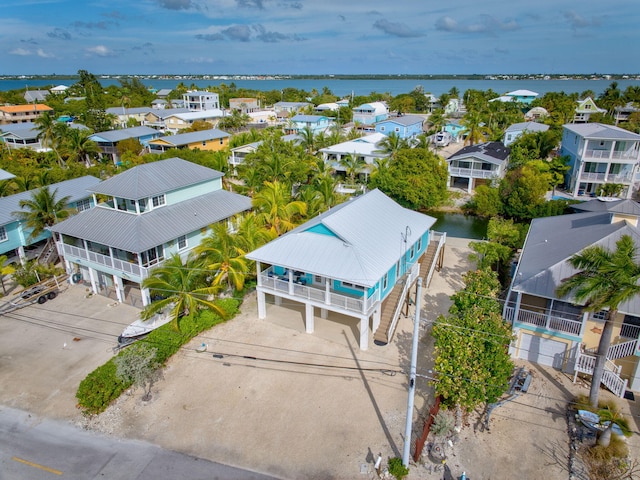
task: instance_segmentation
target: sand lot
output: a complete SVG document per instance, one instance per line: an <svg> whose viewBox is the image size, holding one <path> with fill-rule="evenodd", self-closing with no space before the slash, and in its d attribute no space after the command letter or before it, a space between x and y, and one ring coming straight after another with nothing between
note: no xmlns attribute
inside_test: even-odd
<svg viewBox="0 0 640 480"><path fill-rule="evenodd" d="M382 348L371 343L367 352L358 350L358 330L353 322L323 320L317 317L315 334L305 334L300 311L295 305L268 306L268 320L258 321L255 295L247 298L238 317L199 336L168 363L163 380L155 385L150 402L141 401L141 391L123 396L102 415L87 421L75 407L75 392L80 379L111 356L116 335L135 318L137 311L125 305L115 306L103 297L84 298L84 288L73 286L52 303L23 309L19 318L0 317L0 404L30 411L37 415L63 419L116 436L139 439L202 458L291 479L377 479L373 464L379 452L385 460L401 455L407 406L407 375L411 345L413 314L401 319L394 342ZM465 470L469 479L543 478L547 480L568 479L569 438L567 434L566 403L577 392L587 392L588 385L571 383L571 377L554 370L524 364L534 376L529 392L493 411L489 431L483 431L477 414L468 415L458 443L448 450L448 464L455 479ZM446 245L445 266L423 293L419 372L429 372L432 345L428 324L449 307L449 295L462 286L461 275L469 269L467 240L451 238ZM424 379L418 382L414 416L416 427L422 427L422 418L433 401L432 389ZM443 471L434 471L435 463L425 460L424 464L412 465L408 479L440 479ZM640 452L638 402L623 400L618 402L633 415L634 436L629 440L635 452ZM46 326L36 325L32 317L40 317ZM204 342L207 346L206 353L195 350Z"/></svg>

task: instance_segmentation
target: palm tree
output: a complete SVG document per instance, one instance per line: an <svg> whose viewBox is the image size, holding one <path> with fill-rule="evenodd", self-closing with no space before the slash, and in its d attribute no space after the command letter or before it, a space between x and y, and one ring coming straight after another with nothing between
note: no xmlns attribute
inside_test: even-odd
<svg viewBox="0 0 640 480"><path fill-rule="evenodd" d="M405 148L408 148L408 144L406 140L402 138L395 132L391 132L389 135L378 143L378 149L374 152L381 153L387 155L391 160L395 159L398 151Z"/></svg>
<svg viewBox="0 0 640 480"><path fill-rule="evenodd" d="M604 422L609 422L598 438L597 444L605 448L609 446L614 425L618 426L623 435L628 436L632 433L629 427L629 422L617 408L611 408L608 406L599 410L598 413L600 420L600 425Z"/></svg>
<svg viewBox="0 0 640 480"><path fill-rule="evenodd" d="M446 123L446 117L443 109L438 108L434 110L430 115L428 121L432 129L436 132L441 131L445 127Z"/></svg>
<svg viewBox="0 0 640 480"><path fill-rule="evenodd" d="M188 261L185 265L179 254L174 254L160 266L152 270L150 276L143 280L141 286L150 290L152 296L158 296L162 298L145 307L141 314L142 319L149 319L155 314L166 309L170 308L171 321L174 328L179 331L181 318L195 312L201 308L209 308L225 318L226 312L213 301L213 296L220 290L220 286L207 285L203 268L197 263Z"/></svg>
<svg viewBox="0 0 640 480"><path fill-rule="evenodd" d="M76 161L83 161L87 167L91 166L91 156L99 154L101 151L96 142L90 139L90 135L89 131L83 129L71 128L68 132L64 145L69 154L69 159Z"/></svg>
<svg viewBox="0 0 640 480"><path fill-rule="evenodd" d="M607 250L603 247L598 245L591 246L572 256L568 261L571 266L579 271L570 277L564 279L556 291L559 297L564 297L571 294L576 301L584 304L584 310L591 312L608 311L606 317L597 352L595 365L593 373L589 399L592 406L597 407L600 385L603 374L612 335L613 328L619 305L640 294L640 267L636 262L636 246L631 236L623 235L616 243L616 249L612 251Z"/></svg>
<svg viewBox="0 0 640 480"><path fill-rule="evenodd" d="M271 182L266 181L262 189L254 195L252 203L254 208L257 212L257 217L260 224L278 236L291 230L297 226L299 220L306 215L307 207L303 201L291 201L290 187L286 184L277 181Z"/></svg>
<svg viewBox="0 0 640 480"><path fill-rule="evenodd" d="M315 149L316 141L314 133L310 126L306 125L303 129L298 131L298 135L301 137L300 144L306 152L310 154L314 153Z"/></svg>
<svg viewBox="0 0 640 480"><path fill-rule="evenodd" d="M51 192L48 186L46 186L32 192L29 199L22 200L18 203L22 210L13 213L17 218L24 222L26 227L31 230L29 237L30 240L36 238L44 232L47 227L51 227L59 220L67 218L70 212L67 207L70 197L57 198L58 188Z"/></svg>
<svg viewBox="0 0 640 480"><path fill-rule="evenodd" d="M3 294L6 295L6 288L4 282L4 276L12 274L16 272L15 268L12 264L7 264L8 259L7 255L0 255L0 282L2 286Z"/></svg>
<svg viewBox="0 0 640 480"><path fill-rule="evenodd" d="M44 146L52 149L56 155L60 166L64 165L62 159L56 148L60 142L60 130L58 126L62 124L56 120L50 112L47 111L34 120L34 123L38 132L38 137Z"/></svg>
<svg viewBox="0 0 640 480"><path fill-rule="evenodd" d="M199 256L209 270L215 271L213 279L212 285L217 286L222 285L225 281L230 289L234 288L239 291L244 288L245 280L248 269L247 262L244 256L247 252L240 248L238 242L237 234L231 233L225 222L219 222L211 226L212 231L194 250L195 254Z"/></svg>
<svg viewBox="0 0 640 480"><path fill-rule="evenodd" d="M354 152L353 154L349 154L345 156L342 156L338 164L345 169L345 174L350 180L351 185L355 184L355 179L365 168L367 164L365 160Z"/></svg>
<svg viewBox="0 0 640 480"><path fill-rule="evenodd" d="M467 133L466 134L465 144L473 145L476 143L485 141L485 134L486 130L481 113L477 111L469 111L462 119L460 123L464 128L463 132Z"/></svg>

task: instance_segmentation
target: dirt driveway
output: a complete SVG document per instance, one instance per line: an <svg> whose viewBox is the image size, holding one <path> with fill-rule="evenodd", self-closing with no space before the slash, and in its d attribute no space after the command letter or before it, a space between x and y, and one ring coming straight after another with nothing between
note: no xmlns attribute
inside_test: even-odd
<svg viewBox="0 0 640 480"><path fill-rule="evenodd" d="M268 305L268 320L258 321L255 295L248 298L237 318L198 337L170 361L149 402L142 402L140 392L124 396L100 416L88 422L76 411L74 396L79 380L110 357L115 336L135 317L136 310L125 305L115 306L102 297L85 299L82 287L72 287L42 311L36 306L23 310L25 318L43 316L50 324L78 321L60 331L21 320L0 318L0 403L54 418L61 418L117 436L144 440L184 453L285 478L336 479L375 479L373 464L379 452L385 460L402 454L407 402L407 372L411 346L412 316L401 319L394 342L382 348L371 344L368 351L358 351L358 336L353 324L316 320L316 333L306 335L300 313L290 305ZM448 464L456 478L465 470L470 480L526 478L566 479L569 447L564 406L576 391L586 391L586 386L574 385L564 373L530 366L535 377L528 393L492 412L489 432L481 430L477 415L470 415L457 443L450 450ZM461 275L469 269L467 240L451 238L447 243L444 270L435 276L423 299L419 372L429 372L432 342L427 334L430 323L450 306L449 295L462 286ZM414 416L417 425L434 396L426 380L418 382ZM408 479L442 479L433 462L412 466ZM635 422L640 414L635 402L624 401L625 408L634 408ZM206 353L196 352L201 343L208 345ZM630 440L639 452L637 434Z"/></svg>

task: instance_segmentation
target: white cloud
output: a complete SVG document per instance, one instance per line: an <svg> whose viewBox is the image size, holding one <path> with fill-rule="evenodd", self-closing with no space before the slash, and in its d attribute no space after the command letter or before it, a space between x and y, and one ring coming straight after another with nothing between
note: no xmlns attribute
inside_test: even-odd
<svg viewBox="0 0 640 480"><path fill-rule="evenodd" d="M17 48L13 50L12 50L9 52L11 55L26 56L32 55L32 52L26 49L22 48Z"/></svg>
<svg viewBox="0 0 640 480"><path fill-rule="evenodd" d="M43 49L39 48L36 53L39 57L44 58L54 58L55 56L55 55L45 52Z"/></svg>
<svg viewBox="0 0 640 480"><path fill-rule="evenodd" d="M87 48L86 50L88 53L103 57L105 57L114 56L114 52L112 51L107 47L103 45L96 45L98 46Z"/></svg>

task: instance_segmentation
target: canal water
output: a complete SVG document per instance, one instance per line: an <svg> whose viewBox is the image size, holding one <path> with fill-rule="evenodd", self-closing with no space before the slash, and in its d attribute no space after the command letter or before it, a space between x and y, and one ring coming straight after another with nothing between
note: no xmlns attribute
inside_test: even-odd
<svg viewBox="0 0 640 480"><path fill-rule="evenodd" d="M431 211L426 213L438 220L431 229L440 232L446 232L447 236L474 239L485 239L487 235L488 220L473 216L465 215L457 213L441 212L435 212Z"/></svg>

